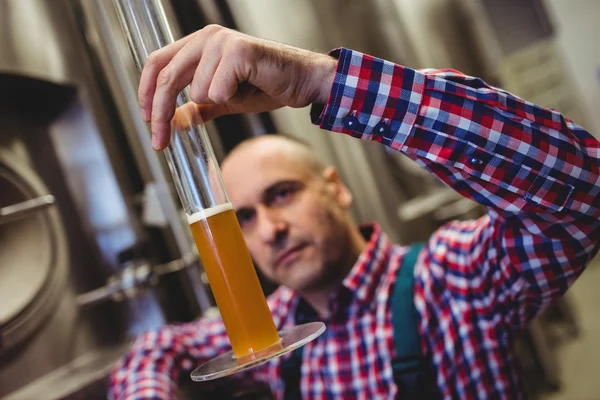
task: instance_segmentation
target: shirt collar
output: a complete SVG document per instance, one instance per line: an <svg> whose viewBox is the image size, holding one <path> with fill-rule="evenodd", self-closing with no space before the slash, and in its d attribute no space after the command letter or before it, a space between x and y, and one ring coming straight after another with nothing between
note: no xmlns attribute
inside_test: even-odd
<svg viewBox="0 0 600 400"><path fill-rule="evenodd" d="M367 225L361 226L361 232L363 236L367 241L367 245L358 258L348 275L343 281L342 285L352 293L354 298L358 301L365 304L371 304L376 290L380 283L382 275L386 269L390 257L391 249L390 241L386 234L382 232L378 224Z"/></svg>
<svg viewBox="0 0 600 400"><path fill-rule="evenodd" d="M370 307L373 303L375 293L389 262L392 249L388 236L382 232L378 224L361 225L361 233L368 243L357 259L349 273L343 281L340 290L332 297L331 312L335 315L346 302L355 302L362 307ZM297 324L311 322L319 320L317 314L307 302L289 289L280 287L279 291L290 292L288 310L293 310L292 314L287 312L288 323Z"/></svg>

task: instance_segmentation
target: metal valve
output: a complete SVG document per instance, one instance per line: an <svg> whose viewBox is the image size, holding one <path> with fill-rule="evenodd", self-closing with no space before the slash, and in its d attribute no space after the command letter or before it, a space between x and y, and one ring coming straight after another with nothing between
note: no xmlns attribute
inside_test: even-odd
<svg viewBox="0 0 600 400"><path fill-rule="evenodd" d="M93 304L109 300L116 301L120 301L136 297L147 290L157 285L160 276L168 274L182 270L191 266L196 265L199 257L195 254L190 253L183 257L164 264L152 265L144 258L136 256L123 256L128 259L121 264L121 270L116 274L108 278L107 285L82 294L78 295L76 300L79 305L86 305ZM132 249L127 249L120 254L128 254L134 251Z"/></svg>

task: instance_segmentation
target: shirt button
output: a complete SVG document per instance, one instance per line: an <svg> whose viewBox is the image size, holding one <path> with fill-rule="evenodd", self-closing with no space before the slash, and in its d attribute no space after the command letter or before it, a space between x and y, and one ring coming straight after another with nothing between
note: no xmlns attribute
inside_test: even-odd
<svg viewBox="0 0 600 400"><path fill-rule="evenodd" d="M353 116L348 116L344 119L343 124L346 129L354 130L358 128L359 124L359 122L357 118Z"/></svg>
<svg viewBox="0 0 600 400"><path fill-rule="evenodd" d="M478 166L483 164L483 160L482 160L479 158L474 156L470 156L472 157L469 157L468 162L471 166Z"/></svg>
<svg viewBox="0 0 600 400"><path fill-rule="evenodd" d="M381 122L377 124L374 129L374 133L384 136L389 133L390 129L389 125L383 122Z"/></svg>

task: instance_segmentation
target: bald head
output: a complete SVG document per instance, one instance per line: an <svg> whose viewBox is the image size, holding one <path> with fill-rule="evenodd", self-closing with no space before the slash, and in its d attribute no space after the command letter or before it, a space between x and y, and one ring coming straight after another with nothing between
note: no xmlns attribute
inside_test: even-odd
<svg viewBox="0 0 600 400"><path fill-rule="evenodd" d="M331 277L346 274L338 268L348 264L344 260L350 254L351 238L360 235L348 212L353 198L333 167L325 165L308 145L296 139L277 135L268 135L244 141L231 152L222 164L222 177L250 252L259 267L268 278L296 290L305 292L329 285L338 278Z"/></svg>
<svg viewBox="0 0 600 400"><path fill-rule="evenodd" d="M300 168L304 167L315 174L320 175L326 167L326 164L320 160L308 143L294 137L286 135L265 135L245 140L235 147L227 156L223 162L222 169L228 169L227 166L240 159L272 157L283 158L289 161L293 161Z"/></svg>

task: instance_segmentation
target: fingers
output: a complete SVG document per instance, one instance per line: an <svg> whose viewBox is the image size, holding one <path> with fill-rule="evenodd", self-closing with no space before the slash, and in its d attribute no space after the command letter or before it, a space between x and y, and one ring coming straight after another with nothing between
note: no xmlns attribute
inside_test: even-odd
<svg viewBox="0 0 600 400"><path fill-rule="evenodd" d="M238 91L239 82L244 80L238 77L232 65L224 58L217 68L212 79L209 83L207 94L208 99L212 102L219 104L230 102L239 102L239 99L235 99L236 94Z"/></svg>
<svg viewBox="0 0 600 400"><path fill-rule="evenodd" d="M230 31L218 26L211 25L196 33L195 37L181 48L178 53L173 56L171 60L157 75L154 96L152 102L152 112L151 117L153 138L159 145L169 140L170 132L170 122L174 114L177 97L180 91L189 84L194 76L201 93L206 92L206 88L210 83L219 64L226 39ZM206 102L210 102L210 99L202 99Z"/></svg>
<svg viewBox="0 0 600 400"><path fill-rule="evenodd" d="M285 101L275 100L273 95L285 90L275 90L279 87L290 87L284 82L273 82L272 78L277 76L278 71L273 71L273 66L269 64L266 73L260 74L257 68L263 49L256 40L234 31L217 26L209 26L154 53L149 58L143 71L138 94L144 120L152 122L152 144L155 150L165 149L169 142L172 129L181 130L197 124L203 119L208 120L225 114L268 111L281 107ZM191 82L190 98L195 102L205 106L186 104L175 110L179 93ZM254 84L253 77L259 85L264 83L264 87Z"/></svg>
<svg viewBox="0 0 600 400"><path fill-rule="evenodd" d="M200 104L209 104L214 102L208 97L208 90L217 69L222 59L222 44L217 40L209 42L195 71L193 79L190 88L190 97L193 102Z"/></svg>
<svg viewBox="0 0 600 400"><path fill-rule="evenodd" d="M206 76L205 81L209 81L218 65L220 57L220 45L219 40L211 40L213 36L217 35L221 32L221 28L205 28L204 32L198 35L184 46L179 51L158 75L152 106L152 132L159 144L168 139L170 132L170 121L174 115L176 102L179 92L191 82L196 70L201 75Z"/></svg>
<svg viewBox="0 0 600 400"><path fill-rule="evenodd" d="M147 122L151 120L152 102L156 85L156 80L159 73L171 60L177 53L184 46L192 39L193 35L189 35L158 50L152 53L147 59L140 78L140 82L138 90L138 99L141 107L143 119Z"/></svg>

